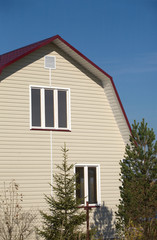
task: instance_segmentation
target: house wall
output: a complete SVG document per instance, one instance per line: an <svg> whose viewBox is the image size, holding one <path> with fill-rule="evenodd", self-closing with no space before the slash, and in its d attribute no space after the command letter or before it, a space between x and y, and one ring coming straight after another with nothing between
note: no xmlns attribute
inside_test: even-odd
<svg viewBox="0 0 157 240"><path fill-rule="evenodd" d="M4 70L0 76L0 165L0 182L1 186L4 181L9 181L14 178L20 185L20 190L24 196L24 206L27 208L33 207L42 209L46 208L44 194L50 194L51 173L51 136L52 138L52 150L53 172L55 172L55 165L62 161L61 147L65 142L69 150L69 163L95 163L100 164L101 182L101 201L109 210L114 212L118 203L119 195L119 160L123 158L125 146L125 140L129 132L122 113L116 115L116 111L121 111L120 107L116 108L117 104L115 97L110 96L112 92L111 87L108 83L103 87L100 81L92 76L55 46L56 45L49 44L21 59L11 65ZM71 132L57 132L30 130L30 112L29 85L49 86L49 70L44 68L44 56L48 54L56 57L56 70L52 70L52 86L70 88L71 94ZM125 125L124 130L120 131L119 124Z"/></svg>

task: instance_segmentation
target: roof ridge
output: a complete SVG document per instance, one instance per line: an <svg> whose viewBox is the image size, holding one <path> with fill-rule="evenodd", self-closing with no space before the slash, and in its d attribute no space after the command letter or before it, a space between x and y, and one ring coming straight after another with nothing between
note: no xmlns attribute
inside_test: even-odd
<svg viewBox="0 0 157 240"><path fill-rule="evenodd" d="M58 39L72 50L99 71L109 78L110 80L116 95L121 108L123 113L124 117L125 118L130 131L131 133L131 128L126 114L121 101L118 93L114 83L112 77L102 69L89 59L79 51L71 45L61 37L59 35L55 35L55 36L42 40L18 49L12 51L4 54L0 55L0 75L4 68L15 62L25 56L29 54L43 46L57 39Z"/></svg>
<svg viewBox="0 0 157 240"><path fill-rule="evenodd" d="M14 62L25 56L41 47L56 39L61 37L59 35L55 35L55 36L47 38L43 40L30 44L20 48L14 50L0 55L1 59L0 66L0 72L6 67L13 63Z"/></svg>

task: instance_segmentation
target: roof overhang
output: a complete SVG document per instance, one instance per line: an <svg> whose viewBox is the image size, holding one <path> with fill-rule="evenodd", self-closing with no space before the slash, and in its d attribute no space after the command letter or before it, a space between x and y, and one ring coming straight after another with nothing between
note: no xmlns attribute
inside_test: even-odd
<svg viewBox="0 0 157 240"><path fill-rule="evenodd" d="M104 86L106 81L111 81L112 85L118 101L119 103L125 119L127 123L129 129L131 134L131 128L127 117L121 101L118 93L114 83L112 77L94 63L90 60L84 55L66 41L58 35L56 35L52 37L35 43L19 49L10 52L2 55L0 57L0 73L1 75L2 70L13 63L27 55L46 45L50 43L53 43L63 51L77 62L87 70L99 79L101 80L103 86Z"/></svg>

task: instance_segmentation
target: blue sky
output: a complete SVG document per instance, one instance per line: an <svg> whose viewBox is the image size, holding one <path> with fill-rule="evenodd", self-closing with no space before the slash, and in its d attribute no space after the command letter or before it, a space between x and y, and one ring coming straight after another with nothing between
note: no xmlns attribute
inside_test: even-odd
<svg viewBox="0 0 157 240"><path fill-rule="evenodd" d="M26 45L52 36L58 34L84 54L91 60L112 76L123 104L123 105L131 125L134 119L141 121L143 117L147 120L149 127L153 128L157 137L157 0L0 0L0 54L7 52Z"/></svg>

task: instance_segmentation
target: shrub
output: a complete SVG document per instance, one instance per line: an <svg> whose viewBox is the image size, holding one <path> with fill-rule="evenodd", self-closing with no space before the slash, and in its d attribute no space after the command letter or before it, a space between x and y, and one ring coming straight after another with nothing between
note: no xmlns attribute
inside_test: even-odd
<svg viewBox="0 0 157 240"><path fill-rule="evenodd" d="M20 195L18 191L19 189L18 185L14 180L10 182L8 188L4 182L4 187L0 196L0 240L21 240L26 239L33 233L34 229L33 224L32 224L36 216L29 211L23 211L22 208L23 197L21 193Z"/></svg>

